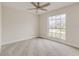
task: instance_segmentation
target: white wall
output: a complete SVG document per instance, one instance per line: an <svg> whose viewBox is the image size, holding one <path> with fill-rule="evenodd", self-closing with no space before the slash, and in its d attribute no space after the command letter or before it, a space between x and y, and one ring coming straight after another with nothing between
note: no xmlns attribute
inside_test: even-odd
<svg viewBox="0 0 79 59"><path fill-rule="evenodd" d="M2 12L1 8L2 10L1 6L1 2L0 4L0 53L1 51L1 40L2 36L1 38L2 30Z"/></svg>
<svg viewBox="0 0 79 59"><path fill-rule="evenodd" d="M18 9L18 10L14 8L6 6L2 6L3 13L2 14L3 18L2 23L2 31L3 29L2 33L3 31L2 36L2 44L6 44L18 41L23 40L30 39L34 37L38 37L38 24L39 26L37 16L30 13L28 13L24 11Z"/></svg>
<svg viewBox="0 0 79 59"><path fill-rule="evenodd" d="M59 9L45 14L40 15L40 36L42 37L51 39L56 41L63 42L70 45L77 47L79 47L79 4L77 4L64 8ZM66 32L66 40L56 39L50 38L47 36L48 30L47 31L48 26L47 28L48 24L48 21L47 23L48 17L49 16L51 16L59 14L62 14L65 13L67 17L66 20L66 29L67 27Z"/></svg>
<svg viewBox="0 0 79 59"><path fill-rule="evenodd" d="M42 37L47 38L61 42L63 42L73 46L79 47L79 35L78 37L79 33L78 34L79 30L79 26L78 28L79 24L79 4L75 5L72 5L74 6L59 9L45 14L40 15L39 20L38 17L35 15L30 14L32 13L28 13L24 11L18 10L14 8L5 6L2 6L2 44L5 44L14 42L22 40L30 39L34 37L38 37L40 33L40 35ZM48 30L47 31L48 21L47 23L48 16L60 14L64 14L62 13L66 13L67 16L66 21L66 26L67 24L66 28L67 26L66 33L67 33L66 36L66 40L56 39L50 38L47 36ZM39 27L39 22L40 24L40 28ZM40 30L40 31L39 33L39 28ZM39 21L40 19L40 22Z"/></svg>

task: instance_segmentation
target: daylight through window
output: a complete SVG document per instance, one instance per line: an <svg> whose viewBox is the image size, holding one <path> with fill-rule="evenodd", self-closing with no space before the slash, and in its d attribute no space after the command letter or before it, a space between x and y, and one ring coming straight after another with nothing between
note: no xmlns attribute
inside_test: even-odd
<svg viewBox="0 0 79 59"><path fill-rule="evenodd" d="M62 15L51 16L48 18L49 24L49 30L48 28L49 31L48 36L55 38L64 39L65 41L66 37L65 39L66 29L66 14L60 14Z"/></svg>

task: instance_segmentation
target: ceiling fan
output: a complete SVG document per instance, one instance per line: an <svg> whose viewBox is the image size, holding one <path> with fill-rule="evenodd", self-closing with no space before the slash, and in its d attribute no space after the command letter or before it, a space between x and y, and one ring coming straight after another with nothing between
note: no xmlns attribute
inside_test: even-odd
<svg viewBox="0 0 79 59"><path fill-rule="evenodd" d="M46 11L48 10L44 8L47 7L51 4L49 3L47 3L43 5L42 6L40 2L31 2L31 4L36 8L30 8L27 10L35 10L39 11L38 10Z"/></svg>

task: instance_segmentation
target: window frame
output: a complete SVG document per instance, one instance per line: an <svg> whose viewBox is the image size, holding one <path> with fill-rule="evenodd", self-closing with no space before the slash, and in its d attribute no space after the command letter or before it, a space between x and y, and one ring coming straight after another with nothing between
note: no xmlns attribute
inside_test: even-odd
<svg viewBox="0 0 79 59"><path fill-rule="evenodd" d="M62 31L61 30L63 30L64 29L64 33L63 34L64 35L64 39L63 40L66 40L66 14L64 13L63 14L53 15L52 16L48 16L48 35L49 37L52 37L53 34L51 36L49 36L49 34L50 32L49 31L51 28L49 28L49 20L51 20L51 19L49 19L49 18L52 18L52 17L58 17L59 15L60 19L59 20L60 21L60 28L52 28L52 29L59 29L60 30L60 33L59 34L60 34L60 38L58 38L56 37L57 32L55 32L55 37L52 38L56 38L56 39L62 39L61 36L62 35ZM63 26L65 26L65 27L61 28L61 24L63 24L61 23L62 19L61 19L61 16L64 16L63 20L64 19L64 22L65 22ZM56 21L57 21L57 19L55 19L55 26L56 26ZM53 32L54 33L54 32Z"/></svg>

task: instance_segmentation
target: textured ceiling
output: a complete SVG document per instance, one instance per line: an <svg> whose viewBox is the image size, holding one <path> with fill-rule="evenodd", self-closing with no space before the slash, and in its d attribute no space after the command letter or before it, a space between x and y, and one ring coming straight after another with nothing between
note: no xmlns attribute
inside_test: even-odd
<svg viewBox="0 0 79 59"><path fill-rule="evenodd" d="M27 10L30 8L34 8L34 6L29 2L7 2L3 3L3 6L6 6L18 9L29 12L34 13L36 13L36 10ZM50 2L50 6L44 8L48 10L49 11L43 11L39 10L38 14L41 14L49 12L54 10L60 8L74 4L76 3L72 2ZM43 4L45 4L45 2L41 2L41 6Z"/></svg>

